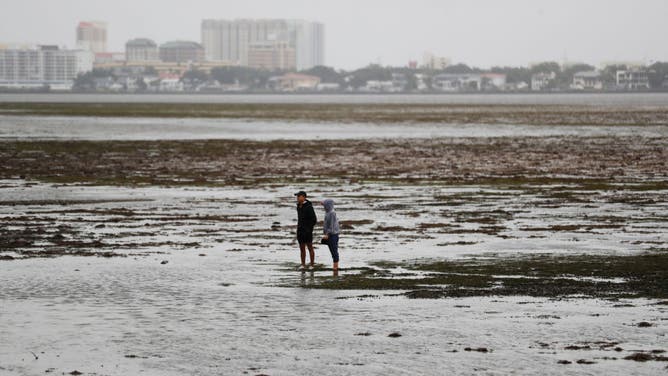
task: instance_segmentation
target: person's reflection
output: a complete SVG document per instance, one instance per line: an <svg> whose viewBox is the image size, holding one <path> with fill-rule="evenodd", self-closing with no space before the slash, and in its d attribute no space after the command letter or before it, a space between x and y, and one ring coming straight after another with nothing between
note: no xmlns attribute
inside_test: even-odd
<svg viewBox="0 0 668 376"><path fill-rule="evenodd" d="M302 270L300 274L300 282L302 287L309 286L313 285L315 282L315 278L314 271L312 270L308 271L304 270Z"/></svg>

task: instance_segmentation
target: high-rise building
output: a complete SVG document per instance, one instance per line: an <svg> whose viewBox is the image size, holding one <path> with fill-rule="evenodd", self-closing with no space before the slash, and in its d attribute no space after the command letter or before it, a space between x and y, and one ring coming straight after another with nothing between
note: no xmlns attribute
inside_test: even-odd
<svg viewBox="0 0 668 376"><path fill-rule="evenodd" d="M39 46L39 47L12 49L0 49L0 86L4 87L27 88L31 87L48 86L55 88L69 89L79 73L84 73L92 70L94 55L91 51L75 50L63 50L55 46Z"/></svg>
<svg viewBox="0 0 668 376"><path fill-rule="evenodd" d="M268 42L287 43L288 48L293 48L295 55L295 69L307 69L316 65L324 65L324 26L319 23L297 20L269 19L252 20L248 19L239 19L235 20L202 20L202 43L205 49L205 58L209 61L222 61L234 63L246 66L250 65L249 54L252 46L261 46Z"/></svg>
<svg viewBox="0 0 668 376"><path fill-rule="evenodd" d="M277 70L294 70L296 66L295 57L296 59L295 49L289 46L288 42L276 41L267 41L265 42L257 42L250 45L248 56L248 66L256 69Z"/></svg>
<svg viewBox="0 0 668 376"><path fill-rule="evenodd" d="M294 45L296 52L296 66L297 70L302 70L309 69L315 66L320 66L325 64L324 38L324 26L322 23L297 20L290 21L291 35L294 35Z"/></svg>
<svg viewBox="0 0 668 376"><path fill-rule="evenodd" d="M128 41L126 44L126 48L125 57L128 62L153 62L159 60L158 48L156 43L152 40L144 38L138 38Z"/></svg>
<svg viewBox="0 0 668 376"><path fill-rule="evenodd" d="M95 53L100 53L107 52L107 26L105 22L95 21L88 22L80 22L75 33L77 34L76 43L77 48L91 51Z"/></svg>
<svg viewBox="0 0 668 376"><path fill-rule="evenodd" d="M180 63L197 62L203 61L204 57L204 48L198 43L190 41L172 41L164 43L160 46L159 51L160 60L164 62Z"/></svg>
<svg viewBox="0 0 668 376"><path fill-rule="evenodd" d="M226 61L248 66L248 56L250 45L258 42L275 41L288 41L288 34L287 23L282 20L259 20L240 19L236 20L204 20L202 23L202 43L205 49L205 58L209 61Z"/></svg>

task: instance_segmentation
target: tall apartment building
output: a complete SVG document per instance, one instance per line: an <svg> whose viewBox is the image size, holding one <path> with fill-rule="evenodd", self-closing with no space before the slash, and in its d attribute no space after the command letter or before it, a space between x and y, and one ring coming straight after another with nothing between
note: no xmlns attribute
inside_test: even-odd
<svg viewBox="0 0 668 376"><path fill-rule="evenodd" d="M324 26L319 23L298 20L266 19L255 20L247 19L239 19L235 20L202 20L202 44L205 50L205 58L209 61L222 61L240 64L247 67L250 63L249 54L252 46L257 46L269 42L276 42L278 47L283 43L287 43L288 47L294 49L295 57L295 68L301 70L324 64Z"/></svg>
<svg viewBox="0 0 668 376"><path fill-rule="evenodd" d="M76 30L76 45L78 49L88 50L97 53L102 53L107 52L107 27L106 23L97 21L92 21L88 22L80 22Z"/></svg>
<svg viewBox="0 0 668 376"><path fill-rule="evenodd" d="M152 40L145 38L138 38L128 41L126 44L126 48L125 57L128 62L152 62L159 61L159 57L157 44Z"/></svg>
<svg viewBox="0 0 668 376"><path fill-rule="evenodd" d="M295 49L289 46L288 42L276 41L269 41L265 42L257 42L250 45L248 56L248 66L256 69L279 70L294 70L296 66L296 58Z"/></svg>
<svg viewBox="0 0 668 376"><path fill-rule="evenodd" d="M305 21L299 20L291 21L294 36L296 55L296 62L297 70L302 70L309 69L315 66L320 66L325 64L325 54L324 45L325 31L323 23Z"/></svg>
<svg viewBox="0 0 668 376"><path fill-rule="evenodd" d="M67 89L71 88L73 81L79 73L84 73L92 70L94 55L91 51L75 50L63 50L55 46L39 46L39 47L15 49L0 49L0 86L4 87L23 88L50 86L55 89Z"/></svg>

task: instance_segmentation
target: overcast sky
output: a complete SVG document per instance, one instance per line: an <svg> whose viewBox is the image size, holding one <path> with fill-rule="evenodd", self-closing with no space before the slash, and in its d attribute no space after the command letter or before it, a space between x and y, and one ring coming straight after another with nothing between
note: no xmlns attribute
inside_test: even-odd
<svg viewBox="0 0 668 376"><path fill-rule="evenodd" d="M456 0L319 0L183 0L0 0L0 43L32 43L74 46L76 24L82 20L99 20L108 22L109 48L115 51L123 51L125 41L135 37L149 37L159 43L175 39L200 41L200 23L203 18L294 18L321 21L326 27L326 65L349 69L373 63L402 66L412 59L421 61L424 50L449 57L454 61L484 67L495 65L525 65L542 60L581 61L595 64L612 61L668 61L668 0Z"/></svg>

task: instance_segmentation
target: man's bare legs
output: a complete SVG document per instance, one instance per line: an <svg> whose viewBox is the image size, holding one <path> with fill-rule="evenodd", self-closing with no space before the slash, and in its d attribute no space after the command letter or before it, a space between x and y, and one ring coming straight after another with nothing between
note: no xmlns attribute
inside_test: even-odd
<svg viewBox="0 0 668 376"><path fill-rule="evenodd" d="M314 248L312 243L301 243L299 244L300 250L301 262L301 266L305 268L306 266L306 249L308 246L310 261L310 266L314 267L314 261L315 257Z"/></svg>
<svg viewBox="0 0 668 376"><path fill-rule="evenodd" d="M299 243L301 260L301 267L304 268L306 267L305 263L306 251L306 247L305 243Z"/></svg>
<svg viewBox="0 0 668 376"><path fill-rule="evenodd" d="M308 251L309 249L310 265L312 267L314 267L315 254L313 244L311 243L307 243Z"/></svg>

